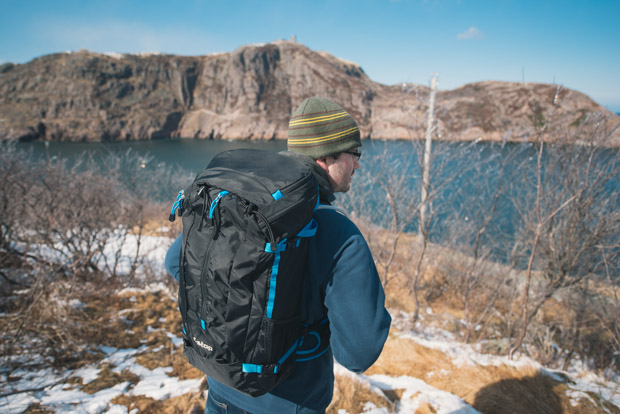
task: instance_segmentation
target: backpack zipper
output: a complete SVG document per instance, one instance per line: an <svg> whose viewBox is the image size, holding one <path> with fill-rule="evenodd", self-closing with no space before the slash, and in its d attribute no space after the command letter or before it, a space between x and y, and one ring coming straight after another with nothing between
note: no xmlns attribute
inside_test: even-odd
<svg viewBox="0 0 620 414"><path fill-rule="evenodd" d="M269 217L269 220L274 221L285 215L289 213L289 211L294 209L300 204L296 204L284 210L282 210L276 215ZM298 184L291 190L287 189L289 188L283 189L286 190L284 196L300 187L304 184L306 180L299 180ZM317 206L318 204L319 190L317 185Z"/></svg>
<svg viewBox="0 0 620 414"><path fill-rule="evenodd" d="M269 221L263 214L258 211L258 206L239 197L239 202L245 209L246 215L254 215L256 218L262 220L267 230L269 239L269 241L273 244L271 245L276 246L274 234Z"/></svg>
<svg viewBox="0 0 620 414"><path fill-rule="evenodd" d="M279 190L284 191L284 195L285 194L295 191L298 188L302 186L308 180L312 178L312 174L308 174L297 181Z"/></svg>
<svg viewBox="0 0 620 414"><path fill-rule="evenodd" d="M205 324L204 320L207 318L208 312L208 302L209 298L206 280L209 278L203 276L205 271L210 257L213 249L213 241L211 241L205 253L201 267L200 273L200 277L201 295L202 299L201 308L199 317L204 330ZM213 227L213 231L216 231L215 227Z"/></svg>
<svg viewBox="0 0 620 414"><path fill-rule="evenodd" d="M184 199L184 189L180 190L178 194L175 202L172 207L170 217L169 215L169 220L170 222L174 222L176 217L176 211L179 210L181 215L182 215L182 203Z"/></svg>

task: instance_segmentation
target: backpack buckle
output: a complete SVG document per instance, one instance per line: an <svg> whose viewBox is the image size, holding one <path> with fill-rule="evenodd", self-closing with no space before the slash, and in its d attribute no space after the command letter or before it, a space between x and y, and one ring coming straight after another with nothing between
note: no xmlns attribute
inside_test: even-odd
<svg viewBox="0 0 620 414"><path fill-rule="evenodd" d="M277 364L262 365L243 363L242 366L242 371L246 373L269 374L277 374L280 369L280 364L276 363Z"/></svg>
<svg viewBox="0 0 620 414"><path fill-rule="evenodd" d="M276 364L278 363L274 364L263 366L263 372L269 374L276 374L279 372L280 368L280 364Z"/></svg>

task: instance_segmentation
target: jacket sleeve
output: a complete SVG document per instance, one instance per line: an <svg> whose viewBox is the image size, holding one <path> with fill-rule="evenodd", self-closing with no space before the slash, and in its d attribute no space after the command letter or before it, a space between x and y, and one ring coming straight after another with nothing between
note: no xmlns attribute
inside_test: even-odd
<svg viewBox="0 0 620 414"><path fill-rule="evenodd" d="M380 355L389 332L391 318L384 305L385 295L369 248L361 233L348 238L341 248L332 265L332 276L325 289L325 303L330 323L332 350L335 358L341 365L354 372L363 372L373 364Z"/></svg>
<svg viewBox="0 0 620 414"><path fill-rule="evenodd" d="M182 238L183 234L181 233L175 240L170 247L167 252L165 258L165 267L168 273L178 281L179 281L179 271L180 261L182 242Z"/></svg>

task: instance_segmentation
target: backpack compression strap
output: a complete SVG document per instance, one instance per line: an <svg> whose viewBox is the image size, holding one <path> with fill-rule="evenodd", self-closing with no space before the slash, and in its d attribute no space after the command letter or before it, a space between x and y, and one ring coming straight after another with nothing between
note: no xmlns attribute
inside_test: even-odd
<svg viewBox="0 0 620 414"><path fill-rule="evenodd" d="M280 261L282 252L286 251L287 245L287 240L284 239L274 247L271 242L266 244L265 251L269 253L275 253L275 255L270 278L270 287L268 297L266 316L270 319L272 318L273 308L275 300L276 287ZM313 237L316 233L318 226L317 222L312 218L311 221L298 233L297 237L302 238Z"/></svg>
<svg viewBox="0 0 620 414"><path fill-rule="evenodd" d="M282 252L286 251L287 245L287 240L285 239L274 246L268 242L265 248L266 252L275 254L270 279L270 287L268 295L268 299L266 313L266 315L270 320L272 317L275 300L278 271ZM297 349L300 344L300 340L298 338L289 349L285 353L276 364L266 365L261 365L245 363L242 364L242 371L248 373L278 373L280 367ZM309 223L297 234L297 238L303 238L312 237L316 234L318 227L318 223L312 218Z"/></svg>
<svg viewBox="0 0 620 414"><path fill-rule="evenodd" d="M289 349L280 359L276 364L266 365L262 365L243 363L242 368L243 372L248 373L270 373L277 374L279 371L281 365L294 353L297 348L299 343L299 339L297 339Z"/></svg>

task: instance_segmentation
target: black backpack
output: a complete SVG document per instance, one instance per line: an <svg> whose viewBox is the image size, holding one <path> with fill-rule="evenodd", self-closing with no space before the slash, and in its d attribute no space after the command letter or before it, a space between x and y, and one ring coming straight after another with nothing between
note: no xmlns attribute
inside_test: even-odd
<svg viewBox="0 0 620 414"><path fill-rule="evenodd" d="M184 352L191 364L217 381L253 396L262 395L286 378L293 371L296 352L303 333L300 318L300 304L309 238L315 234L317 226L312 215L318 203L318 183L310 167L291 156L267 151L246 149L228 151L217 155L187 189L180 192L176 203L183 221L183 232L180 268L179 307L183 321ZM174 206L170 219L174 221Z"/></svg>

